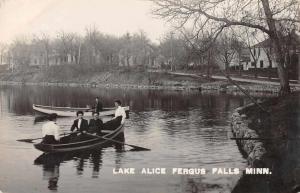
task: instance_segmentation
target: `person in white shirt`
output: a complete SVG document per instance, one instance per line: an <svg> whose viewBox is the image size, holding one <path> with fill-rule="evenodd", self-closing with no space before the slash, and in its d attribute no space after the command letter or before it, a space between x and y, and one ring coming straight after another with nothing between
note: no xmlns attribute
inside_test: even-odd
<svg viewBox="0 0 300 193"><path fill-rule="evenodd" d="M42 133L43 139L42 143L48 144L52 144L59 143L60 137L60 128L56 123L57 114L53 113L54 114L50 114L48 118L49 121L42 126Z"/></svg>
<svg viewBox="0 0 300 193"><path fill-rule="evenodd" d="M113 119L115 119L120 116L122 116L121 123L122 124L124 124L125 123L126 115L124 108L121 106L121 101L119 100L117 100L113 103L115 103L116 111L115 110L115 115Z"/></svg>
<svg viewBox="0 0 300 193"><path fill-rule="evenodd" d="M112 119L117 123L119 124L117 125L118 127L120 123L123 124L125 123L126 115L124 108L121 105L121 101L119 100L115 100L115 105L116 109L114 118ZM116 136L115 140L123 142L125 142L125 137L124 132L121 132L120 134ZM124 145L120 144L121 143L116 143L115 146L117 149L122 150L124 149ZM115 126L112 127L115 128L116 128L116 124Z"/></svg>

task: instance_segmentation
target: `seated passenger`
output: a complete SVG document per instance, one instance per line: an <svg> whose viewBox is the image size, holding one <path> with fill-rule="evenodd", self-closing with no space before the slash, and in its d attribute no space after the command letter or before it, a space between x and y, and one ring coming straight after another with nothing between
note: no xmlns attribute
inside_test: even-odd
<svg viewBox="0 0 300 193"><path fill-rule="evenodd" d="M103 123L101 119L99 117L99 113L97 112L93 112L93 119L90 119L89 124L88 133L100 135L98 136L101 136L103 127Z"/></svg>
<svg viewBox="0 0 300 193"><path fill-rule="evenodd" d="M75 129L76 130L82 133L87 131L88 129L88 122L87 120L83 118L84 113L81 111L79 111L75 114L77 115L77 119L75 119L71 127L71 129L72 133Z"/></svg>
<svg viewBox="0 0 300 193"><path fill-rule="evenodd" d="M75 132L70 135L70 140L71 142L75 142L83 140L87 138L87 136L83 134L88 131L88 122L87 120L83 118L84 113L81 111L77 111L76 116L77 114L77 119L75 119L71 127L71 132Z"/></svg>

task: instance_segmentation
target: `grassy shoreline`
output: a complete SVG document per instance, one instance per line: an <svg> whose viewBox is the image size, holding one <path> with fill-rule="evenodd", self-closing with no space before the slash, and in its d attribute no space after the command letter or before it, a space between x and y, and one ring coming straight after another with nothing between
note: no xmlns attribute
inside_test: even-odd
<svg viewBox="0 0 300 193"><path fill-rule="evenodd" d="M0 78L1 84L24 84L33 85L56 86L75 86L108 87L144 88L170 88L174 87L181 88L195 88L208 81L204 79L198 79L190 77L180 77L162 72L149 72L143 69L113 68L101 68L97 66L89 66L85 68L77 65L67 65L65 66L51 66L47 68L40 69L36 68L31 68L24 70L20 70L13 72L4 72L0 73Z"/></svg>

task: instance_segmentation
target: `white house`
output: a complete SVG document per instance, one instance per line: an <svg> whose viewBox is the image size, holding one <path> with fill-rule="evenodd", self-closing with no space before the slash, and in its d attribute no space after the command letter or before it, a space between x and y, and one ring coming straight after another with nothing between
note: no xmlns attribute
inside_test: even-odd
<svg viewBox="0 0 300 193"><path fill-rule="evenodd" d="M250 58L251 62L247 65L247 70L251 68L255 68L255 60L256 62L256 68L277 68L277 62L274 57L274 48L272 48L272 44L270 39L267 39L251 47L251 53L249 49ZM285 36L285 40L287 44L288 47L289 45L289 51L290 57L293 57L294 59L291 58L292 62L292 66L296 67L297 66L299 65L300 47L300 36L294 32L289 35L290 36ZM295 60L295 57L299 59Z"/></svg>
<svg viewBox="0 0 300 193"><path fill-rule="evenodd" d="M252 68L261 68L259 69L266 68L277 68L277 62L274 60L273 53L274 52L271 46L270 40L268 39L266 40L261 42L253 46L249 49L248 50L250 58L250 62L248 64L245 68L245 70L248 70Z"/></svg>

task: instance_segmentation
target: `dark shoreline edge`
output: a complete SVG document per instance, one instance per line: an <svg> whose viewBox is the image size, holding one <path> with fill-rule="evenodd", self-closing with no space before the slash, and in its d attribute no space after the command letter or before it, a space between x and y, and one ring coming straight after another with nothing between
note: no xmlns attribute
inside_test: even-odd
<svg viewBox="0 0 300 193"><path fill-rule="evenodd" d="M255 175L251 174L251 175L244 173L232 191L232 193L237 193L241 192L246 193L260 192L285 193L295 193L300 191L299 180L297 180L298 176L297 172L290 172L295 169L286 168L284 154L275 147L274 144L280 146L285 145L285 142L278 140L273 141L272 136L261 135L264 133L256 129L266 130L265 134L267 134L269 130L273 130L278 131L272 127L277 127L279 125L269 125L271 120L274 119L274 115L270 119L270 116L258 109L254 103L252 103L235 109L231 118L231 128L234 138L256 138L252 140L247 140L235 139L238 147L242 155L247 159L248 167L255 168L269 168L272 173L271 174ZM275 106L277 108L288 99L275 98L277 99L269 99L259 103L266 108L270 110ZM279 111L283 111L285 106L281 106ZM270 113L276 113L271 110ZM281 116L281 112L276 112L280 114Z"/></svg>

